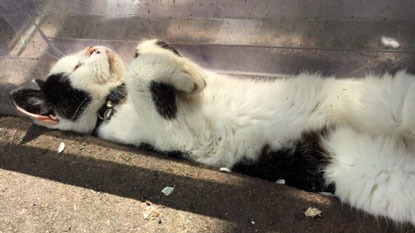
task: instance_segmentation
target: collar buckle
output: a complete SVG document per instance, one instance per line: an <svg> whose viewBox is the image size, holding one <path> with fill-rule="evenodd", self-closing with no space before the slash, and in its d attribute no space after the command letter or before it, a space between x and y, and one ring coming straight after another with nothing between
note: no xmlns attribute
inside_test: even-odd
<svg viewBox="0 0 415 233"><path fill-rule="evenodd" d="M109 120L112 116L114 111L113 110L113 105L111 101L112 100L108 100L105 105L106 108L104 112L103 111L102 115L100 110L97 115L98 115L98 118L104 121Z"/></svg>

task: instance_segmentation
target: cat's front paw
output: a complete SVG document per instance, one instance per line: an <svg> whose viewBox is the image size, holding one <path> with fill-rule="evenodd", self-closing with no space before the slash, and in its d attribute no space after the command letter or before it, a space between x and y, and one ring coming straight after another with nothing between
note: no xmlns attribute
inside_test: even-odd
<svg viewBox="0 0 415 233"><path fill-rule="evenodd" d="M175 70L169 75L163 76L162 80L158 80L165 83L173 85L177 90L192 94L198 94L206 87L205 74L204 69L187 58L183 57L175 48L165 42L155 39L152 40L146 40L142 42L136 47L135 56L137 58L152 57L157 60L151 63L154 64L158 64L161 70Z"/></svg>

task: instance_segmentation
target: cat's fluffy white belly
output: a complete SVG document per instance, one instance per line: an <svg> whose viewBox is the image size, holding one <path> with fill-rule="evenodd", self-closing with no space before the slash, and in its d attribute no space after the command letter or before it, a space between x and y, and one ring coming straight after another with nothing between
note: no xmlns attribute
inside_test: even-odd
<svg viewBox="0 0 415 233"><path fill-rule="evenodd" d="M289 146L292 140L299 138L304 131L319 130L328 125L327 110L322 108L329 105L327 98L328 93L323 89L328 81L316 77L312 80L308 77L289 80L275 80L271 82L248 80L243 80L219 76L207 77L207 87L201 95L200 103L194 104L192 108L178 102L179 109L177 119L161 122L156 119L147 119L145 115L140 115L140 110L133 107L130 98L125 104L121 105L111 121L103 125L99 131L99 135L108 140L137 145L144 143L150 144L162 151L180 150L185 153L193 160L213 166L224 166L231 167L242 159L256 160L265 146L275 149ZM149 135L157 135L157 137L149 137Z"/></svg>

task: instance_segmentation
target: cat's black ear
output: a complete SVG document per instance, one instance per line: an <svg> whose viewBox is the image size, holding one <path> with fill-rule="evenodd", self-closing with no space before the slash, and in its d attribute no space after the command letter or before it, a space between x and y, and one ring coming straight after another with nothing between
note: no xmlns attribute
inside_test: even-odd
<svg viewBox="0 0 415 233"><path fill-rule="evenodd" d="M52 108L47 102L44 95L42 91L38 90L28 89L20 89L11 92L10 95L11 100L18 110L22 113L32 118L40 120L46 122L51 120L50 116L55 114Z"/></svg>
<svg viewBox="0 0 415 233"><path fill-rule="evenodd" d="M36 83L39 88L42 88L45 82L44 80L38 79L33 79L33 82Z"/></svg>

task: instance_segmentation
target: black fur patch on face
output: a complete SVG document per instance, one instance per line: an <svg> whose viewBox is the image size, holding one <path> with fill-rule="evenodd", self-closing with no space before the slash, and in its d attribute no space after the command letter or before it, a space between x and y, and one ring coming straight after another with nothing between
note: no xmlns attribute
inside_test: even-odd
<svg viewBox="0 0 415 233"><path fill-rule="evenodd" d="M54 110L58 114L62 117L69 120L76 121L83 112L92 100L91 96L86 93L87 92L71 87L69 79L62 73L50 75L43 85L41 89L45 96L46 101Z"/></svg>
<svg viewBox="0 0 415 233"><path fill-rule="evenodd" d="M167 49L171 51L177 55L178 56L182 57L182 56L175 48L163 41L157 41L156 44L165 49Z"/></svg>
<svg viewBox="0 0 415 233"><path fill-rule="evenodd" d="M301 139L298 140L292 148L286 148L275 151L268 151L268 147L265 145L262 155L256 163L250 163L244 162L236 164L231 171L275 182L277 179L285 179L285 184L308 191L317 192L330 192L334 193L335 189L334 185L326 186L322 170L329 162L329 161L326 155L327 153L321 145L321 138L327 133L327 129L319 132L314 132L304 133Z"/></svg>
<svg viewBox="0 0 415 233"><path fill-rule="evenodd" d="M164 118L169 120L175 118L177 114L177 108L175 96L174 88L168 85L154 81L151 81L150 86L150 90L152 99L156 109L159 114Z"/></svg>

